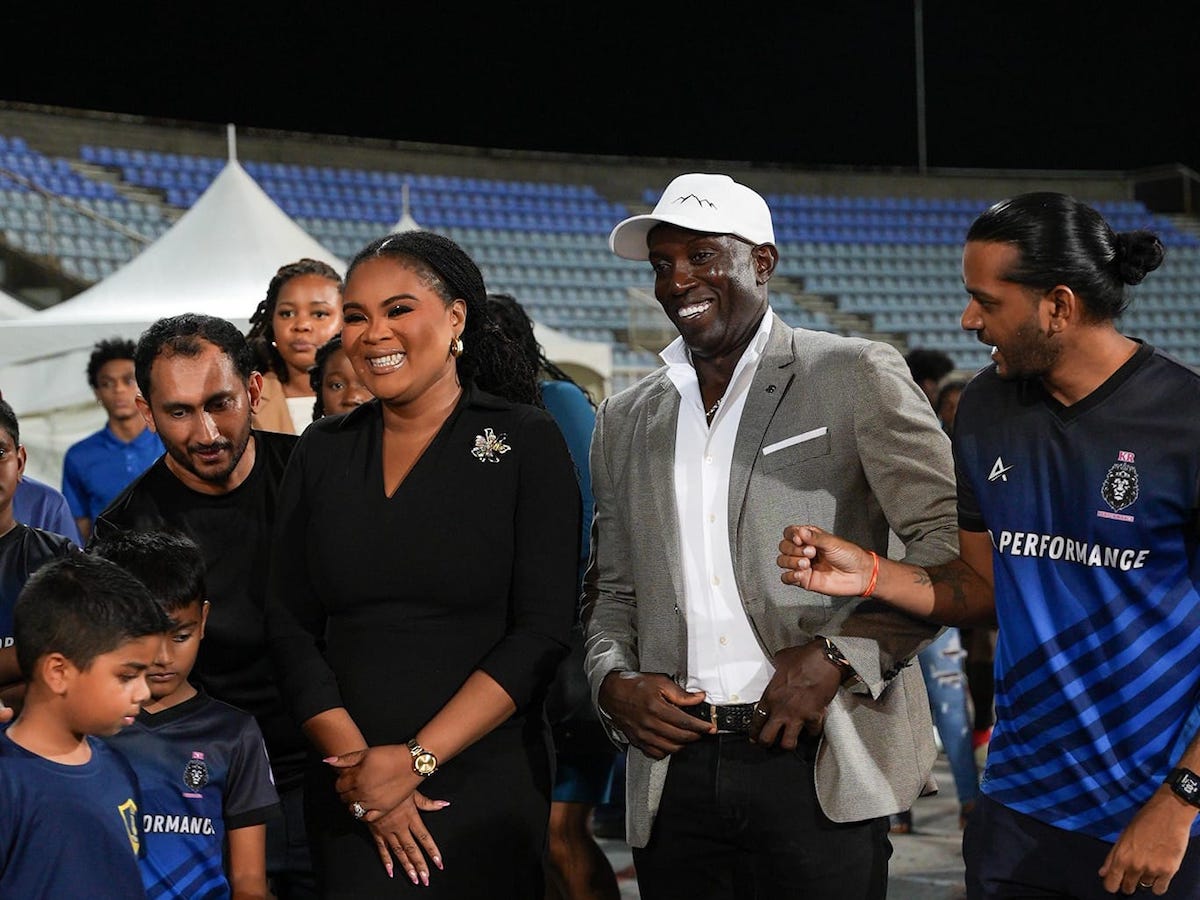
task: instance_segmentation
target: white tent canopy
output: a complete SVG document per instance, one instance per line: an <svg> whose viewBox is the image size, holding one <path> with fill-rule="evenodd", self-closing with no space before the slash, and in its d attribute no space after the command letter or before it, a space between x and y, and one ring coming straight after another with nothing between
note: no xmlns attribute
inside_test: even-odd
<svg viewBox="0 0 1200 900"><path fill-rule="evenodd" d="M21 318L31 315L34 311L29 305L4 291L0 290L0 320L9 320Z"/></svg>

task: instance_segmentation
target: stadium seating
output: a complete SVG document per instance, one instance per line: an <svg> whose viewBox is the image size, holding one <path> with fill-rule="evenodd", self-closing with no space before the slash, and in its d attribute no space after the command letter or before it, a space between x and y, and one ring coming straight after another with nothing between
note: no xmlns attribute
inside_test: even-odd
<svg viewBox="0 0 1200 900"><path fill-rule="evenodd" d="M398 221L406 189L411 215L424 227L443 232L462 244L479 263L490 289L508 291L523 301L538 320L581 339L605 341L614 345L614 388L657 365L657 356L624 344L639 326L652 286L648 267L616 258L606 247L611 226L629 213L624 203L602 196L592 185L508 180L246 160L242 164L272 199L330 251L346 259ZM972 370L987 363L987 349L958 325L964 301L960 272L962 237L989 200L963 197L836 196L778 193L768 195L782 257L771 295L772 307L790 324L825 330L871 331L889 337L903 347L925 346L946 350L962 370ZM192 205L225 165L221 158L91 144L79 147L79 161L106 168L125 185L160 195L162 203L132 201L108 182L87 178L67 160L37 153L20 136L0 136L0 166L31 180L41 192L70 198L152 240L167 229L175 216ZM1102 201L1094 204L1118 231L1146 227L1160 234L1170 251L1164 268L1131 292L1134 299L1122 327L1200 366L1200 240L1134 201ZM9 245L27 253L56 257L64 272L86 282L100 279L138 252L140 244L88 216L54 203L0 172L0 231ZM659 189L648 186L636 200L652 207ZM644 299L631 303L631 291Z"/></svg>

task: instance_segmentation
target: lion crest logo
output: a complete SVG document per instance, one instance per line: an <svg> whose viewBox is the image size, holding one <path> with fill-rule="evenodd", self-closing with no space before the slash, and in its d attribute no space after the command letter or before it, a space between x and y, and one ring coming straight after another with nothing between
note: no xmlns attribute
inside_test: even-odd
<svg viewBox="0 0 1200 900"><path fill-rule="evenodd" d="M1101 490L1102 497L1114 512L1119 512L1135 503L1139 495L1139 475L1133 463L1134 453L1127 451L1121 451L1117 462L1112 465L1105 478Z"/></svg>
<svg viewBox="0 0 1200 900"><path fill-rule="evenodd" d="M209 783L208 768L202 752L194 751L192 757L185 766L183 772L183 782L193 792L198 791Z"/></svg>

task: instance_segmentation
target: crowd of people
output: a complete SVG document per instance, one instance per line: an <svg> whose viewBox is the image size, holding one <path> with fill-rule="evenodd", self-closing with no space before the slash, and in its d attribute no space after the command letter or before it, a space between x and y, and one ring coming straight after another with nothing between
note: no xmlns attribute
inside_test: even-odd
<svg viewBox="0 0 1200 900"><path fill-rule="evenodd" d="M1115 233L1094 210L1062 194L1021 194L982 213L965 237L963 327L993 347L993 364L965 383L937 356L786 325L768 302L779 255L767 202L726 175L682 174L649 212L617 223L608 240L618 256L649 262L656 298L678 332L654 374L598 403L542 352L518 299L488 292L481 271L457 243L428 231L388 234L362 248L342 276L312 258L279 267L244 336L230 322L195 312L158 320L135 342L101 341L86 372L108 424L67 452L61 495L26 478L17 416L0 401L0 896L348 898L402 896L615 899L618 881L588 827L593 811L620 790L642 898L886 897L891 837L932 781L937 725L961 805L968 897L1196 896L1200 889L1200 669L1200 450L1191 415L1200 409L1200 376L1116 327L1127 289L1163 262L1163 246L1149 232ZM974 746L991 741L981 778Z"/></svg>

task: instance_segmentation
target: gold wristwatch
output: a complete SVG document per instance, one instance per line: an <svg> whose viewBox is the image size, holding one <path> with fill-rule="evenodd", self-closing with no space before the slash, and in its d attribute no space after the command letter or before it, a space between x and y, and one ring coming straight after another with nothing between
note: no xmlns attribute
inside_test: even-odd
<svg viewBox="0 0 1200 900"><path fill-rule="evenodd" d="M413 762L413 770L415 774L424 778L430 776L438 770L438 760L436 755L422 747L414 737L407 743Z"/></svg>

